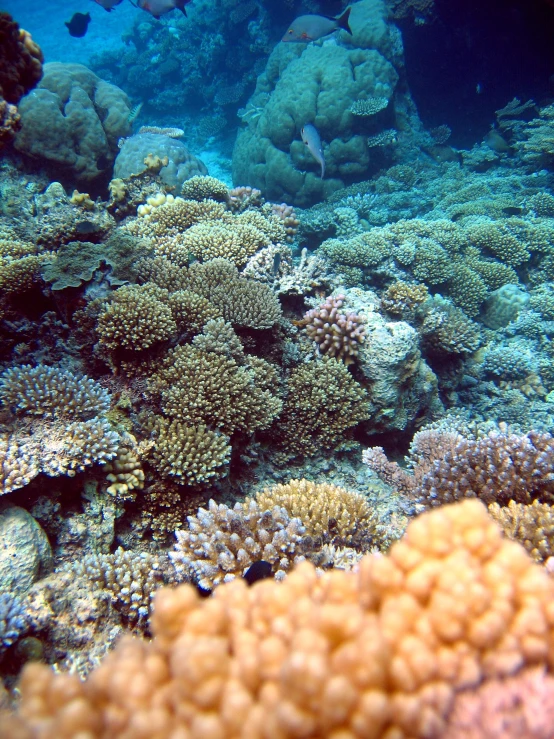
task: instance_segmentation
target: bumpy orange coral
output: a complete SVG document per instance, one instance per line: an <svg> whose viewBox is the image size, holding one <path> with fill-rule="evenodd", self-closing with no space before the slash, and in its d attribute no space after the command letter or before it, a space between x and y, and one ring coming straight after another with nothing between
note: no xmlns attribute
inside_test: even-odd
<svg viewBox="0 0 554 739"><path fill-rule="evenodd" d="M554 581L531 560L519 544L505 539L480 502L471 500L426 513L410 524L404 538L393 546L388 557L365 556L355 572L327 572L319 577L312 565L303 563L280 584L266 579L249 589L241 579L219 587L211 598L202 600L190 585L157 593L152 620L153 641L124 639L84 683L74 676L55 675L44 665L27 666L21 683L22 701L17 718L2 717L9 736L42 739L78 737L177 739L327 737L331 739L440 737L459 691L478 688L482 681L502 678L534 665L554 668Z"/></svg>

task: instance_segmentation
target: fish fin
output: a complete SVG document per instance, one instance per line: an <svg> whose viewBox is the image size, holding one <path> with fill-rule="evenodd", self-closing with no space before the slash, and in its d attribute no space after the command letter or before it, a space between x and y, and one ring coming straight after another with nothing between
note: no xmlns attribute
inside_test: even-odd
<svg viewBox="0 0 554 739"><path fill-rule="evenodd" d="M187 16L186 8L183 6L184 7L179 7L179 11L180 9L182 13L183 13L186 18Z"/></svg>
<svg viewBox="0 0 554 739"><path fill-rule="evenodd" d="M352 31L349 24L349 18L351 11L351 7L348 7L340 17L334 19L337 23L340 28L346 31L351 35L353 35Z"/></svg>

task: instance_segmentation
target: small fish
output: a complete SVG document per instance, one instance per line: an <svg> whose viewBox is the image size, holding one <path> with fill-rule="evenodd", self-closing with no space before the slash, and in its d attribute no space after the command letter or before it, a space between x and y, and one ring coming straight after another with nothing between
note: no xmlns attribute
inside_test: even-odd
<svg viewBox="0 0 554 739"><path fill-rule="evenodd" d="M280 252L276 252L274 256L273 263L273 276L277 276L279 269L279 268L281 261L281 254Z"/></svg>
<svg viewBox="0 0 554 739"><path fill-rule="evenodd" d="M119 5L123 0L93 0L108 12L111 12L115 6Z"/></svg>
<svg viewBox="0 0 554 739"><path fill-rule="evenodd" d="M258 560L251 565L244 574L243 578L249 586L260 580L270 578L273 576L272 570L272 566L269 562L262 560Z"/></svg>
<svg viewBox="0 0 554 739"><path fill-rule="evenodd" d="M319 134L316 128L311 124L306 124L301 130L301 134L302 140L314 158L321 166L321 179L324 179L325 169L325 162L323 150Z"/></svg>
<svg viewBox="0 0 554 739"><path fill-rule="evenodd" d="M77 38L85 37L91 18L89 13L84 14L76 12L72 17L71 20L65 23L70 35Z"/></svg>
<svg viewBox="0 0 554 739"><path fill-rule="evenodd" d="M150 13L153 17L157 19L175 9L180 9L185 16L187 16L185 7L191 0L137 0L136 6Z"/></svg>
<svg viewBox="0 0 554 739"><path fill-rule="evenodd" d="M282 39L283 42L302 42L307 43L311 41L315 41L332 33L338 29L343 29L352 35L352 32L349 25L349 19L351 8L347 8L341 16L335 18L321 15L304 15L295 19Z"/></svg>

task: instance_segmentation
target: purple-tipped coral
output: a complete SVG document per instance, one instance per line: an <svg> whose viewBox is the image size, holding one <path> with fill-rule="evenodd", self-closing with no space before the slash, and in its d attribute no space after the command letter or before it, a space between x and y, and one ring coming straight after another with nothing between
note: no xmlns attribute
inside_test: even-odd
<svg viewBox="0 0 554 739"><path fill-rule="evenodd" d="M304 327L308 335L317 345L321 354L336 358L348 365L352 364L365 337L365 331L363 325L363 318L354 312L344 313L340 312L345 300L343 295L329 296L322 305L307 312L302 320L297 323Z"/></svg>

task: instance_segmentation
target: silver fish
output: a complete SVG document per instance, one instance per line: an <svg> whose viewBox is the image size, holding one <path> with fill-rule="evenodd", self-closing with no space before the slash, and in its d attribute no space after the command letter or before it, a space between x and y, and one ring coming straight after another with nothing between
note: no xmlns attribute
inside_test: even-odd
<svg viewBox="0 0 554 739"><path fill-rule="evenodd" d="M351 8L347 8L342 15L336 18L319 15L304 15L295 19L287 31L282 39L283 42L302 42L306 43L317 40L332 33L338 29L343 29L352 35L352 32L349 25L349 19Z"/></svg>
<svg viewBox="0 0 554 739"><path fill-rule="evenodd" d="M93 0L108 12L111 12L115 6L119 5L123 0Z"/></svg>
<svg viewBox="0 0 554 739"><path fill-rule="evenodd" d="M325 169L325 161L323 149L318 131L312 124L306 124L301 130L301 134L302 140L314 158L321 166L321 179L324 179Z"/></svg>
<svg viewBox="0 0 554 739"><path fill-rule="evenodd" d="M137 7L138 7L150 13L153 17L157 19L175 9L181 10L186 17L185 7L191 0L137 0Z"/></svg>

